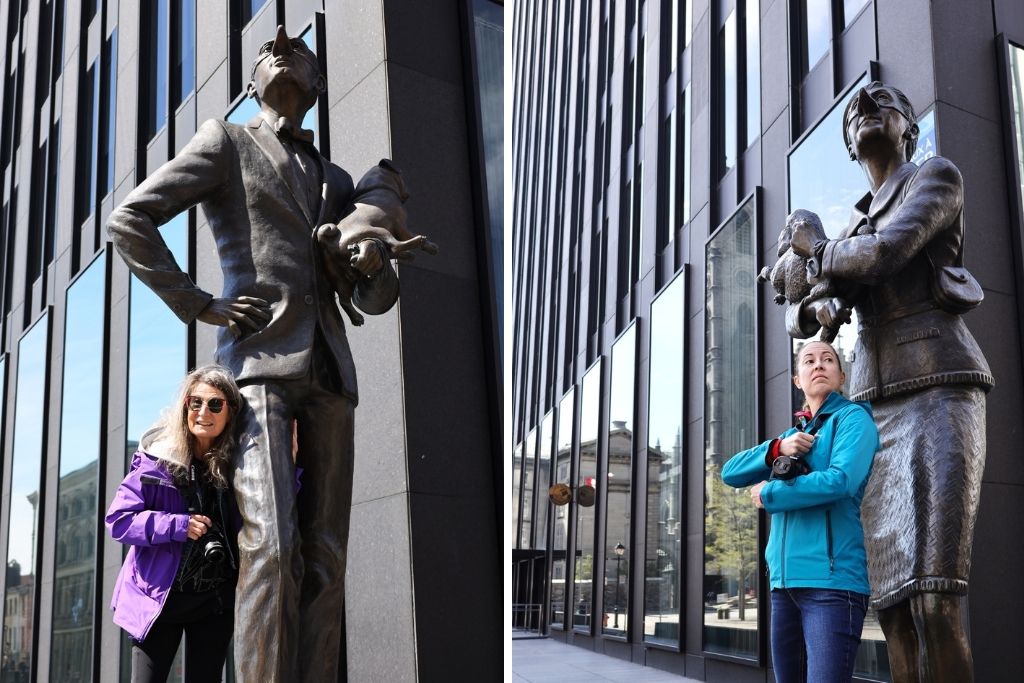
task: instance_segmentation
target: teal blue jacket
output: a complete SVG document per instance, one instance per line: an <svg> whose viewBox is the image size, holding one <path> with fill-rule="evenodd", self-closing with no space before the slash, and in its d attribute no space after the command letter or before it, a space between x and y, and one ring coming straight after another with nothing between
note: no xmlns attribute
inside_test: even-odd
<svg viewBox="0 0 1024 683"><path fill-rule="evenodd" d="M765 510L771 514L771 528L766 553L771 588L816 588L845 590L870 594L860 507L875 453L881 446L868 402L854 403L833 391L807 426L807 432L817 428L812 449L803 457L811 469L810 473L786 481L773 479L760 491ZM722 478L727 485L741 488L769 479L772 470L765 462L772 440L733 456L723 467ZM777 438L785 438L798 431L792 427Z"/></svg>

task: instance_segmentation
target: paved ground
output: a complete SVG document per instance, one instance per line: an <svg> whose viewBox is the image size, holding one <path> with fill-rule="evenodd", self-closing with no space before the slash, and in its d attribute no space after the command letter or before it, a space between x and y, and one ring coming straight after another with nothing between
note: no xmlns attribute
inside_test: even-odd
<svg viewBox="0 0 1024 683"><path fill-rule="evenodd" d="M555 640L545 639L512 639L512 683L556 683L578 681L645 683L698 683L691 679L599 654Z"/></svg>

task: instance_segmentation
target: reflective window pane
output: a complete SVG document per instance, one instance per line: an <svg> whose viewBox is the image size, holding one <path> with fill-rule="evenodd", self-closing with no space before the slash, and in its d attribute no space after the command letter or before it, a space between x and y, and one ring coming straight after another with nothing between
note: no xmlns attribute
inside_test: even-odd
<svg viewBox="0 0 1024 683"><path fill-rule="evenodd" d="M103 337L106 303L106 252L103 252L67 291L60 441L52 636L50 674L53 681L83 681L91 679L92 657L96 528L98 511L97 498L101 431Z"/></svg>
<svg viewBox="0 0 1024 683"><path fill-rule="evenodd" d="M683 222L688 222L691 217L691 204L690 199L691 177L691 132L692 116L691 85L689 82L683 91L684 109L684 116L681 124L683 140L683 181L682 210Z"/></svg>
<svg viewBox="0 0 1024 683"><path fill-rule="evenodd" d="M607 491L604 508L605 518L605 560L603 633L625 637L628 625L628 605L631 558L631 518L634 418L635 406L636 325L632 324L613 345L611 360L610 399L608 421L608 442Z"/></svg>
<svg viewBox="0 0 1024 683"><path fill-rule="evenodd" d="M523 499L520 542L519 547L523 549L532 549L532 541L533 500L536 472L536 428L530 431L524 446L524 469L522 483L522 495Z"/></svg>
<svg viewBox="0 0 1024 683"><path fill-rule="evenodd" d="M569 512L571 504L553 506L553 529L551 554L552 558L552 569L550 585L551 607L549 622L550 626L565 626L566 575L567 563L566 553L569 528ZM575 388L571 388L562 398L558 407L558 417L555 444L553 476L554 483L560 483L572 486L571 468L572 464L573 423L575 412Z"/></svg>
<svg viewBox="0 0 1024 683"><path fill-rule="evenodd" d="M719 36L719 64L721 64L723 84L720 93L721 103L722 149L719 167L722 174L735 165L737 153L737 47L736 14L735 9L727 17Z"/></svg>
<svg viewBox="0 0 1024 683"><path fill-rule="evenodd" d="M132 276L130 287L130 309L129 332L126 453L129 462L143 433L156 422L162 409L168 404L186 371L187 359L187 328L151 290ZM160 228L160 232L179 265L186 264L187 213L178 215Z"/></svg>
<svg viewBox="0 0 1024 683"><path fill-rule="evenodd" d="M760 127L761 123L760 110L761 103L760 92L760 29L759 0L745 0L745 34L746 66L745 70L746 88L746 145L748 146L760 136Z"/></svg>
<svg viewBox="0 0 1024 683"><path fill-rule="evenodd" d="M242 23L243 25L247 24L266 3L268 0L240 0L242 15Z"/></svg>
<svg viewBox="0 0 1024 683"><path fill-rule="evenodd" d="M513 544L515 548L519 548L519 540L521 533L519 524L520 516L521 494L522 458L522 444L517 444L514 450L513 457L513 488L512 495L513 529L514 536Z"/></svg>
<svg viewBox="0 0 1024 683"><path fill-rule="evenodd" d="M586 372L581 387L579 439L576 489L574 497L576 508L576 535L573 594L572 599L573 627L588 633L592 631L591 617L593 604L593 576L595 529L595 511L593 505L587 506L577 504L582 486L596 487L597 457L599 438L599 418L602 364L600 360Z"/></svg>
<svg viewBox="0 0 1024 683"><path fill-rule="evenodd" d="M175 5L176 29L176 49L177 91L175 95L175 105L180 104L192 93L195 87L196 21L196 11L195 0L174 0Z"/></svg>
<svg viewBox="0 0 1024 683"><path fill-rule="evenodd" d="M1024 48L1009 44L1009 67L1011 83L1011 105L1013 116L1013 124L1016 140L1016 156L1017 172L1022 184L1020 188L1022 206L1024 203Z"/></svg>
<svg viewBox="0 0 1024 683"><path fill-rule="evenodd" d="M653 302L651 308L648 436L646 460L647 472L647 495L644 616L644 640L678 646L680 635L682 550L683 532L681 525L682 515L684 366L685 350L685 294L684 277L678 276Z"/></svg>
<svg viewBox="0 0 1024 683"><path fill-rule="evenodd" d="M856 18L862 8L866 5L868 0L844 0L844 26L849 26L852 21Z"/></svg>
<svg viewBox="0 0 1024 683"><path fill-rule="evenodd" d="M720 478L721 467L731 455L754 444L757 437L756 410L755 326L757 289L752 286L756 272L754 201L750 200L706 243L705 354L705 471L704 646L707 651L746 657L757 656L758 564L758 515L746 492L727 488Z"/></svg>
<svg viewBox="0 0 1024 683"><path fill-rule="evenodd" d="M49 316L44 314L18 342L15 394L17 398L13 412L14 434L10 488L4 497L9 509L8 545L5 564L6 570L3 630L3 669L0 674L5 682L27 680L33 665L33 618L35 602L35 567L39 535L38 524L38 506L40 493L43 437L46 407L44 402L49 344Z"/></svg>
<svg viewBox="0 0 1024 683"><path fill-rule="evenodd" d="M542 550L547 548L547 523L550 504L548 493L551 483L551 463L554 411L549 411L542 422L539 434L539 440L537 448L537 479L535 499L536 503L535 508L534 526L535 530L534 539L534 548Z"/></svg>
<svg viewBox="0 0 1024 683"><path fill-rule="evenodd" d="M150 138L163 127L167 120L168 70L169 24L169 0L156 0L150 5L148 33L147 40L143 41L148 49L147 67L148 71L146 82L149 97L146 109L147 119L147 133Z"/></svg>
<svg viewBox="0 0 1024 683"><path fill-rule="evenodd" d="M804 44L804 63L806 71L810 71L827 52L831 38L831 0L804 0L804 12L806 35L806 40Z"/></svg>

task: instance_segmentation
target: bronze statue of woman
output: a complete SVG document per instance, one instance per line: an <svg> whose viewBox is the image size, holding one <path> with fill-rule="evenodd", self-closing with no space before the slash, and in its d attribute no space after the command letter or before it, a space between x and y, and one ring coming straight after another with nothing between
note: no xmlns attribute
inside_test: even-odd
<svg viewBox="0 0 1024 683"><path fill-rule="evenodd" d="M794 252L808 258L809 280L831 278L841 295L792 304L786 313L790 335L806 338L856 308L860 323L851 388L853 400L871 400L883 446L876 456L862 507L873 601L888 645L893 680L897 683L973 681L973 664L968 636L964 629L971 547L985 459L985 396L994 381L984 356L960 315L982 301L981 288L963 265L963 180L954 163L937 156L918 165L910 161L917 143L918 129L913 107L902 91L877 81L857 91L846 106L843 135L851 156L864 169L872 190L853 208L851 222L838 239L826 240L808 230L795 229L791 242Z"/></svg>

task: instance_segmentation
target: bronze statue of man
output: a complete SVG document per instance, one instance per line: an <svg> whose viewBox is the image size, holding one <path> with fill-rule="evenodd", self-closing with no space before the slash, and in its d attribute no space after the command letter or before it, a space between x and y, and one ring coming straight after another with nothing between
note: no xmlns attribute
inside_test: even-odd
<svg viewBox="0 0 1024 683"><path fill-rule="evenodd" d="M320 224L337 221L370 193L400 192L401 180L386 161L369 171L356 189L348 173L324 159L311 143L313 134L299 125L326 85L315 56L301 40L289 37L280 26L274 39L262 46L254 63L248 93L259 101L262 110L245 125L207 120L181 152L133 190L106 223L113 243L132 271L186 323L196 320L219 326L216 360L234 371L246 402L241 422L243 434L232 480L244 524L239 536L240 562L235 613L235 667L241 681L337 681L353 469L353 412L357 399L355 369L332 284L325 270L314 232ZM158 226L199 202L216 245L224 277L222 298L203 291L178 267L159 234ZM362 273L364 293L398 286L394 278L374 278L386 268L388 253L367 239L353 246L352 265ZM298 424L298 462L292 460L293 422ZM379 292L378 299L392 303L397 292ZM297 495L295 466L304 469ZM400 208L402 196L390 202Z"/></svg>
<svg viewBox="0 0 1024 683"><path fill-rule="evenodd" d="M842 294L792 305L787 311L789 333L804 338L844 317L854 305L861 319L851 389L853 400L871 400L881 440L862 505L873 604L886 637L893 680L897 683L925 681L962 683L974 679L969 639L963 628L972 541L985 458L985 393L994 385L989 366L960 314L981 302L981 288L963 265L963 179L952 162L937 156L917 165L911 161L919 133L912 104L900 90L875 81L853 95L845 110L844 135L851 157L865 170L871 190L853 209L851 222L838 239L828 240L798 226L791 238L793 251L807 258L809 280L831 278Z"/></svg>

